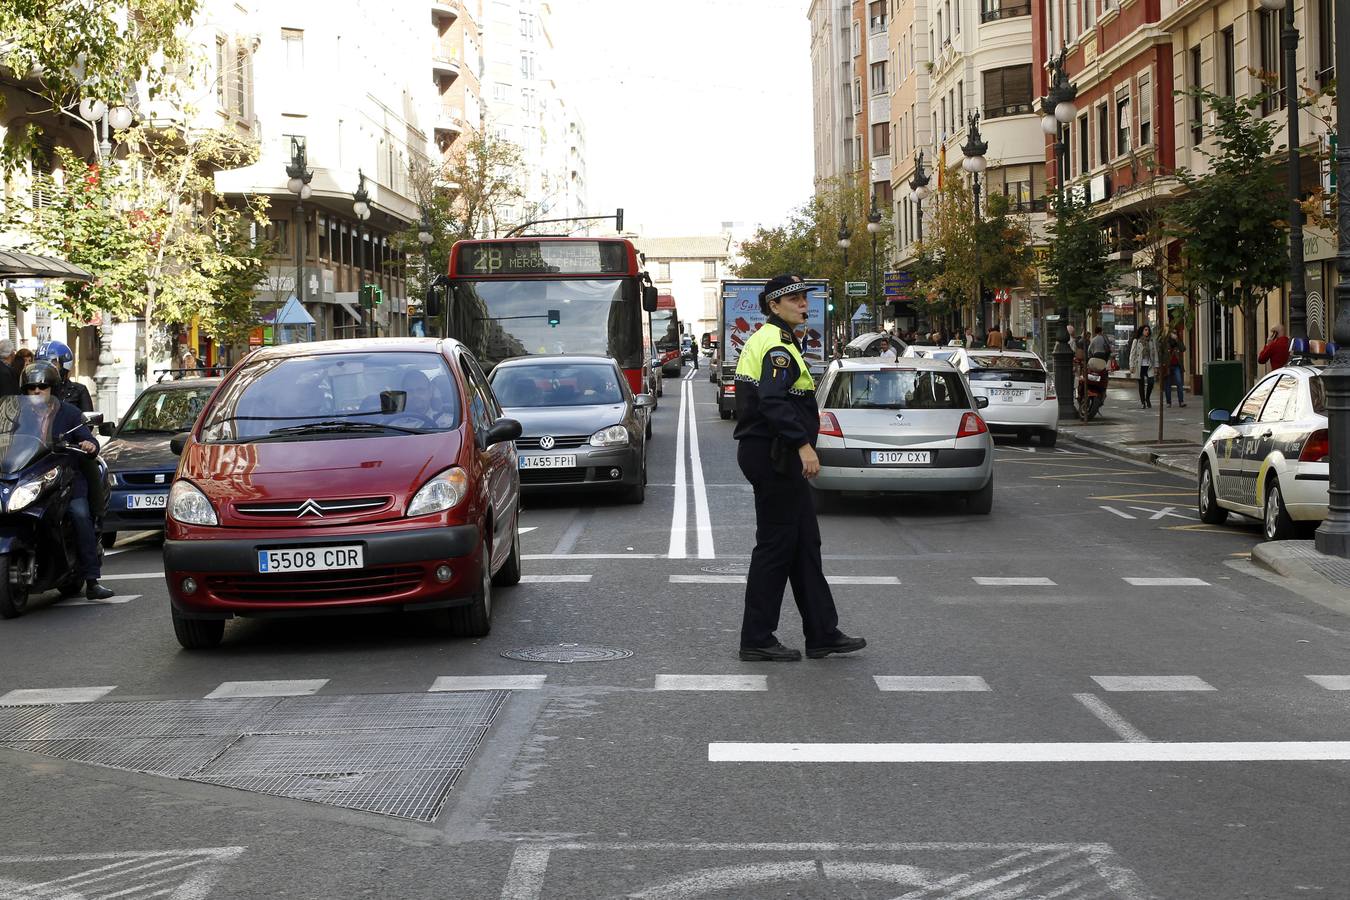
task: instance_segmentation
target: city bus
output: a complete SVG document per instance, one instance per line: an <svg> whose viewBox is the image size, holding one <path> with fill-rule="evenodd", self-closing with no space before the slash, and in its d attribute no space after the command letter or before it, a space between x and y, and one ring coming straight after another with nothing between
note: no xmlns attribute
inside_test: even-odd
<svg viewBox="0 0 1350 900"><path fill-rule="evenodd" d="M440 311L440 335L463 341L487 369L506 359L527 355L570 354L608 356L619 362L634 393L652 393L656 380L651 365L653 346L648 314L657 307L657 294L631 241L619 238L522 237L518 238L458 241L452 247L449 261L447 301Z"/></svg>
<svg viewBox="0 0 1350 900"><path fill-rule="evenodd" d="M681 340L681 329L674 297L667 293L658 293L655 311L650 313L650 330L655 343L654 362L659 359L660 376L665 377L672 377L680 375L682 369Z"/></svg>

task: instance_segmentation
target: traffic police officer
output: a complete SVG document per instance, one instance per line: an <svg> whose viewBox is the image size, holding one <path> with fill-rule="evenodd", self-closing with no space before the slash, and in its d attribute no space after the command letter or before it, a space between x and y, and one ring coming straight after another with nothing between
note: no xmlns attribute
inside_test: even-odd
<svg viewBox="0 0 1350 900"><path fill-rule="evenodd" d="M795 275L781 275L768 282L758 301L768 321L747 340L738 360L736 377L738 464L755 491L756 544L751 558L740 643L740 659L748 661L797 661L801 651L783 646L775 636L785 585L790 581L803 624L807 655L812 658L856 651L867 645L865 639L849 637L838 630L837 612L822 567L819 529L807 481L818 474L820 466L814 447L820 425L813 381L792 330L807 319L809 285Z"/></svg>

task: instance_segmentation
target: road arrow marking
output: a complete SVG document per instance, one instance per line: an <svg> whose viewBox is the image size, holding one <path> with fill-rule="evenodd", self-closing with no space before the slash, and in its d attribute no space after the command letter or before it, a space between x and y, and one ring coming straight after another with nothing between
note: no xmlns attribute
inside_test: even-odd
<svg viewBox="0 0 1350 900"><path fill-rule="evenodd" d="M1101 505L1100 508L1122 518L1130 520L1135 520L1137 517L1116 509L1110 506Z"/></svg>

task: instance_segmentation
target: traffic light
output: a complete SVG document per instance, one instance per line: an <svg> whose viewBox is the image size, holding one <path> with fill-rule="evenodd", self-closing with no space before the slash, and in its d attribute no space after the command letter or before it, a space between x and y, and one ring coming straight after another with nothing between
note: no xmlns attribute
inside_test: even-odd
<svg viewBox="0 0 1350 900"><path fill-rule="evenodd" d="M383 299L383 291L381 287L376 285L372 285L373 297L374 306L382 305Z"/></svg>
<svg viewBox="0 0 1350 900"><path fill-rule="evenodd" d="M556 309L549 309L547 312L547 319L549 327L557 327L560 323L560 310Z"/></svg>
<svg viewBox="0 0 1350 900"><path fill-rule="evenodd" d="M361 284L359 291L359 300L361 307L369 309L381 305L383 298L383 292L380 286L373 284Z"/></svg>

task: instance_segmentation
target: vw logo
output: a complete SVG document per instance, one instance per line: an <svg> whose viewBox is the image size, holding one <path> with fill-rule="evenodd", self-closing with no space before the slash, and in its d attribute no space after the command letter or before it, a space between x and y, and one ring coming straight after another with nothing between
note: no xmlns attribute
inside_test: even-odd
<svg viewBox="0 0 1350 900"><path fill-rule="evenodd" d="M307 499L299 508L296 514L297 518L302 518L307 515L312 514L319 517L323 517L323 512L319 504L312 499Z"/></svg>
<svg viewBox="0 0 1350 900"><path fill-rule="evenodd" d="M555 444L555 438L550 435L545 435L540 438L539 443L540 448L544 450L551 450Z"/></svg>

